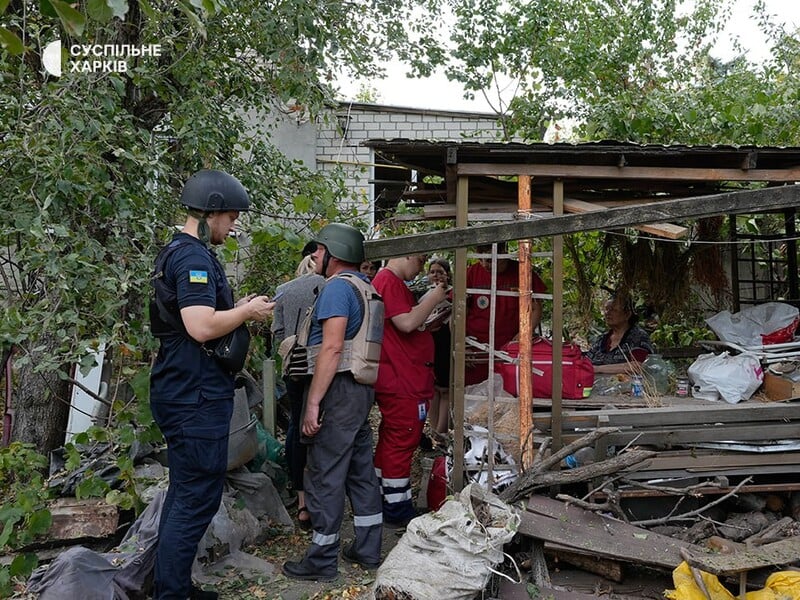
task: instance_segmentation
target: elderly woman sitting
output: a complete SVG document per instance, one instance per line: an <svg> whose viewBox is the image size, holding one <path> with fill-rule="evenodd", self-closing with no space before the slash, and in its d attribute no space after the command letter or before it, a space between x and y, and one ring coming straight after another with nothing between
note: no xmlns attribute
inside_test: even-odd
<svg viewBox="0 0 800 600"><path fill-rule="evenodd" d="M655 352L647 332L636 325L637 318L632 301L628 296L616 295L607 301L603 308L604 319L609 330L597 339L586 354L594 365L595 373L604 374L617 374L638 371L639 363L643 362L648 355Z"/></svg>

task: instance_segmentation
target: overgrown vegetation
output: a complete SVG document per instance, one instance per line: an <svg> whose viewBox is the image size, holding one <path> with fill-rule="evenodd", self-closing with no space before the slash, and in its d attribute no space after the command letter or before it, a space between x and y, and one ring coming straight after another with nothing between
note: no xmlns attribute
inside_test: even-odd
<svg viewBox="0 0 800 600"><path fill-rule="evenodd" d="M42 471L47 465L46 459L29 444L15 442L4 448L0 448L0 494L4 500L0 508L0 548L23 548L35 540L37 536L45 533L51 525L51 515L47 507L47 502L52 495L45 485ZM38 558L33 551L24 551L17 554L8 566L0 567L0 597L10 597L14 577L27 576L38 563Z"/></svg>

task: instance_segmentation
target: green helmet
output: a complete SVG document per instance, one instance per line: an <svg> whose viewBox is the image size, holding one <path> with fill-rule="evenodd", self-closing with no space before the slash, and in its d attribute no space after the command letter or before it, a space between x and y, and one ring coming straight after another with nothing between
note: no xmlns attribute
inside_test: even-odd
<svg viewBox="0 0 800 600"><path fill-rule="evenodd" d="M186 181L182 191L180 201L184 206L206 212L243 211L249 210L250 204L249 195L239 180L230 174L217 170L199 170Z"/></svg>
<svg viewBox="0 0 800 600"><path fill-rule="evenodd" d="M349 225L338 223L331 223L322 228L313 240L319 244L324 245L330 255L345 262L353 264L360 264L364 259L364 236L359 230Z"/></svg>

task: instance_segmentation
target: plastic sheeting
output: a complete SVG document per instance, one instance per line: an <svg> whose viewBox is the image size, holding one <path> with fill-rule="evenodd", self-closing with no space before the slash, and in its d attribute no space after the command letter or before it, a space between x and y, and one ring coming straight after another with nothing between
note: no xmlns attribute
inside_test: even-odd
<svg viewBox="0 0 800 600"><path fill-rule="evenodd" d="M98 553L81 546L75 546L59 555L48 565L37 568L28 580L28 592L39 593L39 600L62 600L66 598L79 598L83 600L128 600L129 593L138 592L143 588L147 577L153 568L158 531L158 524L165 493L158 494L127 532L122 541L115 549L107 553Z"/></svg>
<svg viewBox="0 0 800 600"><path fill-rule="evenodd" d="M737 600L738 596L733 594L724 587L716 576L700 571L702 579L709 594L709 597L699 588L693 577L689 565L683 561L673 572L673 583L676 589L665 591L665 597L671 600L710 600L727 600ZM800 600L800 572L786 571L780 571L769 576L763 589L746 593L746 600Z"/></svg>

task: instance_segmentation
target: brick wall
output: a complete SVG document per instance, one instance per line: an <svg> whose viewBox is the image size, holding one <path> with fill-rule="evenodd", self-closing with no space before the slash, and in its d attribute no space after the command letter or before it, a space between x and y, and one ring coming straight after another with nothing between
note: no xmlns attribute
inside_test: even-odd
<svg viewBox="0 0 800 600"><path fill-rule="evenodd" d="M501 130L494 115L483 113L439 111L355 103L343 103L326 115L320 118L317 124L316 168L320 171L332 171L339 168L343 169L347 187L352 191L350 203L371 223L373 214L373 190L369 180L374 178L374 158L372 149L360 146L361 142L371 139L415 139L443 141L499 141Z"/></svg>

